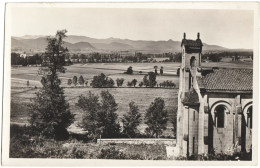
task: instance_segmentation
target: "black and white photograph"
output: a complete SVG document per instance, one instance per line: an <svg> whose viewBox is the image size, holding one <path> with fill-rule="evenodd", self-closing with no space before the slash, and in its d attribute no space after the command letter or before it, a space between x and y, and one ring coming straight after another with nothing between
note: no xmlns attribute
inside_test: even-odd
<svg viewBox="0 0 260 168"><path fill-rule="evenodd" d="M245 4L241 2L205 3L158 3L6 3L5 12L4 63L2 140L2 164L20 166L30 164L39 166L45 162L52 163L60 161L56 165L69 164L69 160L80 163L111 161L135 164L131 161L143 160L139 164L159 161L152 166L161 165L199 165L205 163L213 165L227 165L225 161L232 165L256 165L258 152L258 113L253 111L258 111L259 37L259 3L253 2Z"/></svg>

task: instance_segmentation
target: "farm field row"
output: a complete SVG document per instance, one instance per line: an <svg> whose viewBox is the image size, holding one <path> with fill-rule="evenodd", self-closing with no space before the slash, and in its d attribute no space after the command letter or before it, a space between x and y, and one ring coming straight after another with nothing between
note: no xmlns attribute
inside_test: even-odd
<svg viewBox="0 0 260 168"><path fill-rule="evenodd" d="M120 65L114 64L77 64L66 67L66 73L59 74L60 78L62 81L62 86L67 87L67 83L68 79L72 79L74 75L78 77L81 75L88 81L88 86L91 82L93 76L103 73L108 76L112 78L114 81L118 78L124 78L125 80L123 87L126 87L128 81L132 81L133 79L137 79L138 83L142 81L145 74L151 71L154 71L153 65L147 64L141 64L143 65L138 64L134 65L130 64L118 64ZM28 80L32 86L37 86L37 87L41 86L39 81L40 81L42 76L38 75L38 71L39 67L22 67L18 68L13 68L11 78L12 76L12 86L20 87L25 87ZM163 64L164 70L164 76L158 75L157 78L157 82L158 84L164 81L169 80L173 81L178 87L178 78L176 75L178 64L174 66L170 64ZM132 75L123 74L129 66L133 66L134 74ZM139 71L142 71L142 74L139 74ZM136 71L134 70L139 69Z"/></svg>
<svg viewBox="0 0 260 168"><path fill-rule="evenodd" d="M167 111L168 111L169 119L172 119L173 113L177 112L177 89L148 88L101 88L65 88L65 95L70 105L70 108L73 113L76 114L76 119L74 123L70 126L69 131L79 133L83 131L78 127L78 123L82 118L83 111L76 106L75 105L80 95L87 95L90 91L94 93L100 95L101 90L107 90L114 95L115 99L118 104L118 108L117 112L120 124L122 125L121 121L123 117L123 115L127 113L129 107L128 105L131 100L135 101L139 108L142 115L142 122L138 129L143 132L146 127L144 123L144 118L146 110L156 97L160 97L164 99ZM20 88L12 88L11 99L11 122L16 123L24 124L28 123L29 114L28 113L28 105L31 101L29 100L34 97L38 89ZM167 129L164 133L164 135L172 135L172 123L169 121L167 124Z"/></svg>

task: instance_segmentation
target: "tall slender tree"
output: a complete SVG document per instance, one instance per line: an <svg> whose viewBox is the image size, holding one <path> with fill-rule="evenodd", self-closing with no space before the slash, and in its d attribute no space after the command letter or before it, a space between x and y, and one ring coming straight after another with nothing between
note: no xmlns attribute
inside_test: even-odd
<svg viewBox="0 0 260 168"><path fill-rule="evenodd" d="M48 62L44 64L48 67L49 72L41 79L42 86L41 90L37 93L35 98L33 99L29 109L30 115L29 121L32 127L36 130L42 135L50 137L59 139L68 137L67 127L73 123L74 119L74 114L72 114L69 108L69 103L65 100L64 91L62 87L60 87L61 81L58 76L58 73L65 73L65 68L63 67L65 54L69 51L63 47L64 42L63 40L66 36L66 30L57 31L55 37L48 37L47 40L48 43L46 48L45 57L47 57Z"/></svg>

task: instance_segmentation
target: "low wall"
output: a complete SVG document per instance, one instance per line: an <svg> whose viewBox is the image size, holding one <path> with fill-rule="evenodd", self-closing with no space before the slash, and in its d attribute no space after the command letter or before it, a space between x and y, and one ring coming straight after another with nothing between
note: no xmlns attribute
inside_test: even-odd
<svg viewBox="0 0 260 168"><path fill-rule="evenodd" d="M176 139L163 139L165 138L158 139L160 138L155 139L151 138L147 139L149 138L144 139L142 138L143 139L136 138L130 139L130 138L128 139L97 139L97 143L106 144L158 144L170 146L176 146Z"/></svg>

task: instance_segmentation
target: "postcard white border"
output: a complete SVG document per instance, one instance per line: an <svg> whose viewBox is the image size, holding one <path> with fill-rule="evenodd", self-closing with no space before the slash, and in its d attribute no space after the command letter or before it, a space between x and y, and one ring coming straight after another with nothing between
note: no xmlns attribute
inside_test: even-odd
<svg viewBox="0 0 260 168"><path fill-rule="evenodd" d="M5 37L4 42L5 46L4 53L4 76L3 97L3 101L2 146L2 165L7 166L68 166L72 167L81 166L210 166L242 166L257 165L258 157L258 117L259 119L258 113L254 113L257 117L254 117L253 144L253 150L252 161L179 161L172 161L168 160L164 161L147 161L115 160L75 159L19 159L9 158L10 116L10 95L11 79L10 81L11 74L10 67L11 35L11 31L9 31L11 26L10 20L12 8L19 7L35 7L58 8L56 7L71 8L73 7L78 8L150 8L157 9L155 8L166 9L219 9L242 10L254 10L254 85L254 90L253 94L254 104L254 111L258 112L259 107L258 103L259 101L259 87L258 89L259 81L259 33L260 29L259 20L259 7L260 9L259 3L255 2L169 2L121 3L109 3L104 3L9 3L6 5L5 26Z"/></svg>

